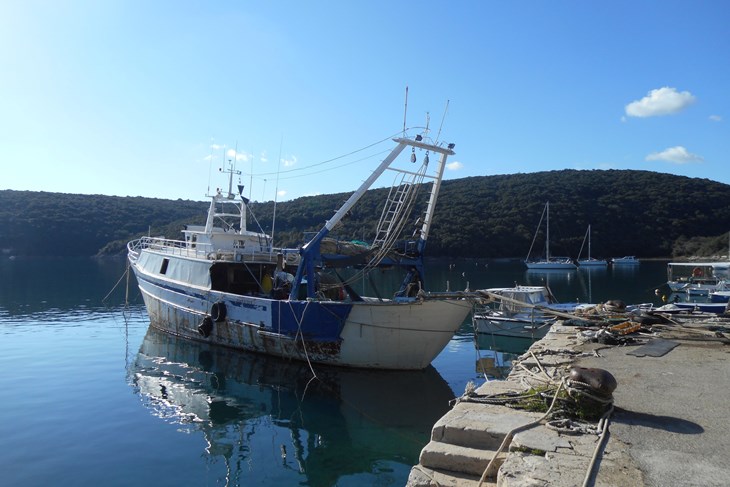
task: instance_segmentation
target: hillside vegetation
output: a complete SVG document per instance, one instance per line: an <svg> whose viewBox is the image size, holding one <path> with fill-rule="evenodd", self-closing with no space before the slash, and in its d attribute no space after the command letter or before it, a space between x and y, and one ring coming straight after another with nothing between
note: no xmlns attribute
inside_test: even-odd
<svg viewBox="0 0 730 487"><path fill-rule="evenodd" d="M588 223L592 230L592 255L599 258L633 254L643 258L728 254L728 231L730 227L730 186L706 179L690 178L646 171L621 170L595 171L562 170L536 173L465 178L443 182L428 246L430 256L525 257L531 245L545 202L549 200L551 209L551 254L577 257ZM149 233L179 238L184 223L203 222L208 203L184 200L165 200L136 197L118 197L4 190L0 192L0 248L5 254L45 256L85 256L123 252L127 240ZM304 232L317 230L348 197L350 192L301 198L276 205L275 245L296 246L302 242ZM371 190L334 231L342 238L368 240L372 236L387 189ZM253 202L250 206L264 230L270 233L274 204ZM539 234L533 255L544 249L544 236ZM421 198L426 198L428 186L421 190Z"/></svg>

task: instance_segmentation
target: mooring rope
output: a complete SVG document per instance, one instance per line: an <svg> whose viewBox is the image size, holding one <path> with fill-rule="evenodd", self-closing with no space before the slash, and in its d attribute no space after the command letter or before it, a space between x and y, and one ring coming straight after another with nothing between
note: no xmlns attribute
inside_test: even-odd
<svg viewBox="0 0 730 487"><path fill-rule="evenodd" d="M317 375L314 370L307 351L306 344L303 334L301 326L303 320L307 310L311 301L307 300L300 319L298 318L291 301L287 301L293 316L298 326L297 332L294 339L295 343L298 337L301 337L302 346L306 360L313 375L316 379Z"/></svg>
<svg viewBox="0 0 730 487"><path fill-rule="evenodd" d="M598 426L600 433L599 440L590 461L582 487L587 487L591 485L591 481L594 475L594 471L597 460L603 450L606 439L608 436L608 429L610 421L610 418L615 408L612 403L607 412L603 415L599 421Z"/></svg>
<svg viewBox="0 0 730 487"><path fill-rule="evenodd" d="M597 460L601 453L608 430L609 420L614 408L612 394L601 395L596 393L596 389L587 383L562 377L558 383L542 365L536 354L530 351L530 355L536 362L540 373L536 373L519 362L515 364L528 373L531 379L557 386L554 391L546 390L539 392L520 393L515 392L491 395L483 395L475 394L472 388L467 387L467 392L453 402L470 402L486 404L501 405L514 408L519 407L525 408L524 402L537 397L548 398L548 394L552 393L552 400L546 412L538 419L513 429L505 437L499 448L493 455L489 463L483 472L478 485L481 487L487 478L494 476L498 457L511 442L516 433L528 429L557 414L563 415L570 414L565 408L555 409L561 390L565 390L569 398L578 403L578 397L584 397L602 406L608 406L607 410L603 413L596 426L583 421L577 421L570 418L552 419L547 421L545 425L548 429L565 434L597 434L601 437L592 457L585 478L583 487L587 486L594 474Z"/></svg>
<svg viewBox="0 0 730 487"><path fill-rule="evenodd" d="M115 290L122 280L123 279L128 275L129 271L129 264L127 261L127 265L124 272L116 283L108 293L102 300L102 303L106 304L106 301L109 297ZM125 305L129 303L125 301ZM127 292L128 293L128 289ZM128 294L127 295L128 298Z"/></svg>
<svg viewBox="0 0 730 487"><path fill-rule="evenodd" d="M497 459L504 449L510 445L515 434L521 431L526 430L538 424L547 417L552 411L556 403L559 394L564 385L565 380L561 380L556 390L549 408L540 418L524 425L512 429L506 436L498 449L483 472L478 484L478 487L482 487L485 481L491 474L494 468Z"/></svg>

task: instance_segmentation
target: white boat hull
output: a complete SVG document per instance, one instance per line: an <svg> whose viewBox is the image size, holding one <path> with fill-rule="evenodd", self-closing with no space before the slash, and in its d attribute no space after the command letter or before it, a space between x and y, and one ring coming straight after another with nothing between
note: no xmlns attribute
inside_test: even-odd
<svg viewBox="0 0 730 487"><path fill-rule="evenodd" d="M472 310L472 305L468 300L459 301L427 301L411 303L380 302L367 302L355 303L342 331L341 359L348 365L359 367L370 367L392 369L422 369L429 365L448 343Z"/></svg>
<svg viewBox="0 0 730 487"><path fill-rule="evenodd" d="M678 302L673 304L679 309L692 312L699 312L719 314L725 313L728 309L728 303L708 302L702 302L698 303L690 302Z"/></svg>
<svg viewBox="0 0 730 487"><path fill-rule="evenodd" d="M531 322L526 320L512 319L506 318L502 319L498 319L491 317L474 317L474 325L478 333L498 336L537 339L544 337L551 327L552 321L546 322Z"/></svg>
<svg viewBox="0 0 730 487"><path fill-rule="evenodd" d="M572 270L576 269L576 265L570 262L525 262L527 269L540 270Z"/></svg>
<svg viewBox="0 0 730 487"><path fill-rule="evenodd" d="M166 332L189 339L213 343L233 348L315 363L352 367L409 370L424 369L440 353L470 313L472 305L468 300L419 300L406 302L369 300L356 302L344 301L309 302L278 300L236 295L197 288L180 283L170 283L146 274L140 269L133 265L152 326ZM333 317L328 324L332 327L341 326L339 334L334 331L331 340L310 339L306 329L297 334L285 333L283 329L284 320L293 317L301 321L316 321L320 327L326 317ZM213 303L225 303L226 318L213 324L209 337L202 336L198 328L206 317L210 318ZM316 313L321 313L322 319L317 319Z"/></svg>

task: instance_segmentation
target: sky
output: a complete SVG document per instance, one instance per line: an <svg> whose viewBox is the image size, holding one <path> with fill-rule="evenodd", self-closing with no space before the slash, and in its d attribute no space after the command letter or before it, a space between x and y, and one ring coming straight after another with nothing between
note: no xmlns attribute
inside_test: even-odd
<svg viewBox="0 0 730 487"><path fill-rule="evenodd" d="M456 155L450 158L446 179L568 169L638 169L730 183L730 1L418 1L271 1L3 0L0 7L0 189L204 200L211 188L226 184L218 169L234 162L246 195L259 202L354 191L382 159L405 125L412 136L428 124L431 139L455 144Z"/></svg>

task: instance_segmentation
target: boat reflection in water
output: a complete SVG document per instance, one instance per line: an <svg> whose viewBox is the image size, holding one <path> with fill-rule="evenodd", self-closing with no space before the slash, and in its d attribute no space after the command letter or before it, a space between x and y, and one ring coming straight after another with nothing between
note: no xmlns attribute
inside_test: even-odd
<svg viewBox="0 0 730 487"><path fill-rule="evenodd" d="M512 361L527 351L536 340L529 337L523 337L507 336L485 333L475 333L475 345L478 351L478 357L476 361L476 372L481 375L485 376L489 379L506 379L510 372L512 367Z"/></svg>
<svg viewBox="0 0 730 487"><path fill-rule="evenodd" d="M562 286L567 285L575 279L577 274L577 269L568 270L562 269L528 269L524 274L525 278L524 280L526 284L531 285Z"/></svg>
<svg viewBox="0 0 730 487"><path fill-rule="evenodd" d="M174 337L150 327L130 371L130 382L153 414L172 423L186 425L189 432L201 431L207 443L204 456L210 465L225 462L225 485L249 484L333 486L347 476L356 476L367 485L388 475L407 477L411 466L417 463L420 450L428 441L433 424L449 409L449 402L454 396L449 386L432 366L420 371L373 371L315 366L316 379L306 363L237 351Z"/></svg>

